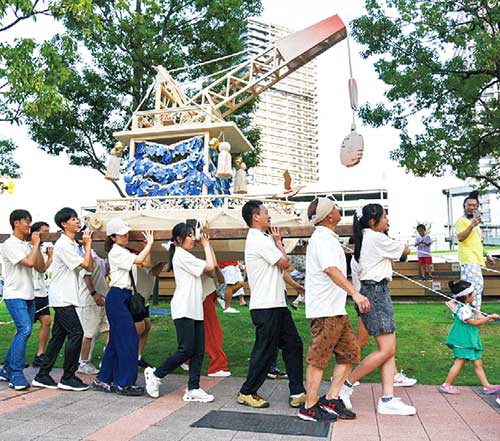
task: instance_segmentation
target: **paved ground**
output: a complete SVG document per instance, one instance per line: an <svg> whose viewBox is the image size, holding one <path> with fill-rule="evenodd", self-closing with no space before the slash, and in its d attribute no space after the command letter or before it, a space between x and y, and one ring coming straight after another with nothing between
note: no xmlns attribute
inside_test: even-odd
<svg viewBox="0 0 500 441"><path fill-rule="evenodd" d="M22 440L67 441L81 440L92 441L116 440L209 441L213 440L256 441L318 441L325 438L302 437L208 429L191 428L190 424L198 420L211 410L250 412L257 411L236 404L235 395L242 382L241 378L214 379L204 378L201 386L215 394L216 400L211 404L185 403L181 399L185 386L186 376L172 375L167 378L162 386L160 398L155 400L148 397L130 398L90 391L77 393L33 388L23 393L12 391L5 382L0 383L0 441ZM359 418L354 421L338 422L333 425L329 436L329 440L384 441L437 440L441 441L500 440L500 409L495 407L492 400L481 395L477 389L462 387L459 396L445 396L439 393L435 386L418 386L407 389L397 389L398 394L417 407L418 415L413 417L378 416L375 412L375 406L380 390L379 385L363 384L354 391L353 402ZM271 414L293 415L297 412L287 406L287 383L283 381L267 381L259 392L271 401L271 407L260 412ZM34 374L33 370L28 370L30 379Z"/></svg>

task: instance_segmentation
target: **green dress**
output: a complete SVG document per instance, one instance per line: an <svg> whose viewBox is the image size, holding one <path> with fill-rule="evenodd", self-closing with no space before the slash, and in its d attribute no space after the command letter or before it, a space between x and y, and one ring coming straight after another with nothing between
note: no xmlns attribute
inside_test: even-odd
<svg viewBox="0 0 500 441"><path fill-rule="evenodd" d="M471 307L468 305L464 306L460 305L454 313L454 322L446 339L446 344L453 350L455 358L466 359L472 361L482 358L481 351L484 349L480 338L478 327L463 321L470 318L474 318Z"/></svg>

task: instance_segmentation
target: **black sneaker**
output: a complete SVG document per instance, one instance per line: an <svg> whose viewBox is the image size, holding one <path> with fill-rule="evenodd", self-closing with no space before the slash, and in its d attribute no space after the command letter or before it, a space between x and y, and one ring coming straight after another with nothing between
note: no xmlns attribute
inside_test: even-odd
<svg viewBox="0 0 500 441"><path fill-rule="evenodd" d="M73 376L67 379L61 379L61 380L57 385L58 388L63 390L74 391L84 391L89 389L89 385L85 383L79 378L75 376Z"/></svg>
<svg viewBox="0 0 500 441"><path fill-rule="evenodd" d="M35 387L40 387L50 389L57 389L58 385L54 380L49 374L40 374L40 373L36 375L31 384Z"/></svg>
<svg viewBox="0 0 500 441"><path fill-rule="evenodd" d="M318 402L320 408L324 411L330 414L336 415L339 419L350 420L356 418L356 414L352 410L348 410L345 405L342 399L327 399L326 396L321 396Z"/></svg>
<svg viewBox="0 0 500 441"><path fill-rule="evenodd" d="M144 387L133 385L130 385L122 387L118 386L113 386L112 391L120 395L129 396L140 396L144 395L145 392Z"/></svg>
<svg viewBox="0 0 500 441"><path fill-rule="evenodd" d="M138 360L138 367L143 368L154 367L149 363L143 358L142 358Z"/></svg>
<svg viewBox="0 0 500 441"><path fill-rule="evenodd" d="M35 355L33 363L33 367L40 367L42 363L44 354L39 354L41 355Z"/></svg>
<svg viewBox="0 0 500 441"><path fill-rule="evenodd" d="M94 390L109 393L113 392L112 386L109 384L99 380L96 378L90 385L90 387Z"/></svg>
<svg viewBox="0 0 500 441"><path fill-rule="evenodd" d="M330 422L335 422L337 418L337 415L329 413L325 411L319 406L319 401L315 405L310 408L306 408L305 406L301 406L298 413L298 417L303 420L317 422L325 421Z"/></svg>
<svg viewBox="0 0 500 441"><path fill-rule="evenodd" d="M267 378L271 379L275 379L279 377L283 378L287 378L288 376L286 372L278 369L271 369L267 374Z"/></svg>

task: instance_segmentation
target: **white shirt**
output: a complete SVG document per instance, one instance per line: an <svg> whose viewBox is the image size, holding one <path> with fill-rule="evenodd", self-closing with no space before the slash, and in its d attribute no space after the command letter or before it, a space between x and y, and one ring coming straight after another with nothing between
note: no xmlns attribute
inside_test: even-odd
<svg viewBox="0 0 500 441"><path fill-rule="evenodd" d="M137 286L137 267L133 264L137 256L127 249L119 245L114 244L108 255L108 259L110 268L110 287L114 287L122 289L132 289L132 285L129 272L131 269Z"/></svg>
<svg viewBox="0 0 500 441"><path fill-rule="evenodd" d="M202 300L203 292L201 276L206 265L205 261L197 258L192 254L180 247L176 247L174 256L172 262L176 288L171 303L171 312L173 320L181 318L189 318L195 320L204 320Z"/></svg>
<svg viewBox="0 0 500 441"><path fill-rule="evenodd" d="M347 295L346 291L337 286L324 271L328 268L335 267L346 277L346 261L345 254L339 242L337 234L330 229L322 226L317 226L314 231L309 240L306 253L305 304L305 308L306 318L332 317L336 316L347 315L345 307Z"/></svg>
<svg viewBox="0 0 500 441"><path fill-rule="evenodd" d="M93 254L93 258L94 262L92 271L88 271L84 269L81 269L79 274L80 276L80 306L97 306L85 282L84 277L86 276L90 276L92 284L94 288L97 293L102 295L106 295L107 289L106 282L102 272L102 269L99 258L100 259L97 255Z"/></svg>
<svg viewBox="0 0 500 441"><path fill-rule="evenodd" d="M79 280L80 265L82 264L84 259L78 252L78 244L63 233L54 245L52 268L52 277L49 289L49 304L53 307L63 307L72 305L76 306L80 306L80 300L79 293L80 289Z"/></svg>
<svg viewBox="0 0 500 441"><path fill-rule="evenodd" d="M392 280L392 260L400 258L405 248L404 244L390 238L383 233L374 231L368 228L363 230L363 238L359 261L359 278L361 281L366 280L372 280L378 282L384 279L389 281Z"/></svg>
<svg viewBox="0 0 500 441"><path fill-rule="evenodd" d="M258 229L250 228L246 239L245 250L245 261L248 277L248 281L251 293L249 309L266 309L280 307L286 307L285 292L285 284L281 270L277 264L283 254L276 246L274 241L271 236L265 234Z"/></svg>
<svg viewBox="0 0 500 441"><path fill-rule="evenodd" d="M0 252L3 261L2 268L2 275L4 280L3 295L4 299L15 299L32 300L34 297L34 290L32 274L32 268L23 265L19 262L31 254L31 247L29 243L16 237L12 234L2 245Z"/></svg>
<svg viewBox="0 0 500 441"><path fill-rule="evenodd" d="M34 289L34 296L40 298L44 298L48 296L47 273L43 272L43 273L38 272L35 268L32 268L32 273ZM45 263L47 259L42 255Z"/></svg>
<svg viewBox="0 0 500 441"><path fill-rule="evenodd" d="M209 295L215 291L216 291L216 286L213 277L206 275L207 274L202 274L201 278L202 286L202 301L204 301L208 295Z"/></svg>
<svg viewBox="0 0 500 441"><path fill-rule="evenodd" d="M359 264L355 259L353 254L350 262L351 274L351 281L354 288L359 292L361 285L359 277L359 273L360 269Z"/></svg>

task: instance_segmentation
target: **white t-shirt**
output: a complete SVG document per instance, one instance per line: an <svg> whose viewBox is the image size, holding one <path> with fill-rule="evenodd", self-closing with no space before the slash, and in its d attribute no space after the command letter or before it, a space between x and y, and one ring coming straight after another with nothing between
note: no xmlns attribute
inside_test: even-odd
<svg viewBox="0 0 500 441"><path fill-rule="evenodd" d="M354 288L359 292L361 285L359 277L359 270L360 272L359 264L355 259L353 254L350 265L351 271L351 281Z"/></svg>
<svg viewBox="0 0 500 441"><path fill-rule="evenodd" d="M305 308L306 318L332 317L336 316L347 315L345 307L347 294L345 290L336 285L325 272L326 268L335 267L346 277L346 261L345 254L339 242L337 234L330 229L322 226L317 226L314 231L309 240L306 253L305 304Z"/></svg>
<svg viewBox="0 0 500 441"><path fill-rule="evenodd" d="M49 289L49 304L53 307L63 307L72 305L76 306L80 306L80 298L79 294L80 290L79 278L80 266L83 262L83 257L79 254L77 242L62 234L54 246L52 269L52 277Z"/></svg>
<svg viewBox="0 0 500 441"><path fill-rule="evenodd" d="M201 275L202 287L202 300L204 301L208 295L209 295L215 291L216 291L216 287L214 279L211 276L204 274Z"/></svg>
<svg viewBox="0 0 500 441"><path fill-rule="evenodd" d="M181 318L189 318L195 320L203 320L203 307L202 302L203 290L201 276L206 265L205 261L197 258L192 254L180 247L176 247L175 253L172 262L176 288L171 303L171 312L173 320Z"/></svg>
<svg viewBox="0 0 500 441"><path fill-rule="evenodd" d="M31 254L31 247L29 243L19 239L12 234L1 246L0 251L3 260L2 269L2 275L4 280L3 295L4 299L15 299L32 300L34 297L34 290L32 274L32 269L19 263Z"/></svg>
<svg viewBox="0 0 500 441"><path fill-rule="evenodd" d="M81 306L96 306L96 303L91 295L86 283L85 284L84 276L90 276L93 285L96 292L102 295L106 295L107 288L105 279L102 272L102 268L100 262L100 258L93 252L93 258L94 262L92 271L88 271L84 269L80 269L80 302Z"/></svg>
<svg viewBox="0 0 500 441"><path fill-rule="evenodd" d="M129 273L131 269L137 286L137 268L134 262L137 256L127 249L119 245L114 244L108 255L108 258L110 270L110 287L116 287L122 289L132 289L132 285Z"/></svg>
<svg viewBox="0 0 500 441"><path fill-rule="evenodd" d="M361 281L366 280L372 280L378 282L384 279L389 281L392 280L392 260L400 258L405 248L404 244L395 240L380 232L376 232L369 228L363 229L363 238L359 261L359 278Z"/></svg>
<svg viewBox="0 0 500 441"><path fill-rule="evenodd" d="M249 309L266 309L280 307L286 307L285 290L285 284L281 270L277 264L283 254L276 246L272 237L257 229L250 228L246 239L245 250L245 261L248 277L248 281L251 293Z"/></svg>
<svg viewBox="0 0 500 441"><path fill-rule="evenodd" d="M467 304L463 306L459 306L459 307L456 313L457 314L459 319L465 323L469 320L475 318L474 312L469 304Z"/></svg>

